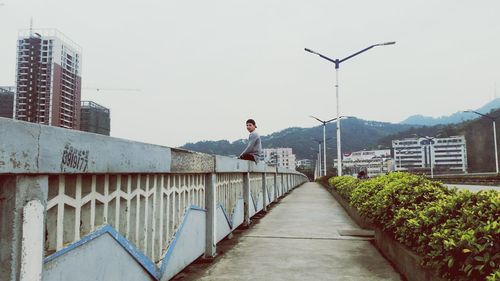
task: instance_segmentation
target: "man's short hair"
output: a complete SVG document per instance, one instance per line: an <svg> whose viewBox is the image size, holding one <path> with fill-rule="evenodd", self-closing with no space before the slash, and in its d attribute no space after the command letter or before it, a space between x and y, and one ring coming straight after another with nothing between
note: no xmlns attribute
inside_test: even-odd
<svg viewBox="0 0 500 281"><path fill-rule="evenodd" d="M255 121L252 119L248 119L246 122L246 124L251 123L252 124L257 128Z"/></svg>

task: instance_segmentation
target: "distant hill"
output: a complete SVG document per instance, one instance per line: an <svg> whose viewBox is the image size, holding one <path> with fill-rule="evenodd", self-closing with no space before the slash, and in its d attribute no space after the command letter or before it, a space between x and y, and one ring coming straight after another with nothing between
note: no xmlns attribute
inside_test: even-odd
<svg viewBox="0 0 500 281"><path fill-rule="evenodd" d="M383 137L410 129L412 126L408 125L364 120L355 118L351 118L342 120L341 132L342 134L342 151L347 152L376 147ZM297 156L297 159L316 159L316 155L318 150L318 144L315 140L323 140L323 132L322 125L310 128L300 128L296 127L288 128L272 134L260 137L264 148L291 147ZM226 140L212 141L202 141L194 143L188 143L181 147L190 150L213 154L232 156L239 155L245 147L245 143L242 139L231 142ZM336 123L329 123L326 128L327 142L327 147L328 161L331 161L332 157L336 157Z"/></svg>
<svg viewBox="0 0 500 281"><path fill-rule="evenodd" d="M478 115L473 113L463 112L457 112L449 116L444 116L435 118L421 115L414 115L409 117L401 122L399 124L417 125L432 126L442 124L454 124L478 118ZM497 98L489 102L480 108L475 110L479 112L484 114L488 113L492 110L500 108L500 98Z"/></svg>

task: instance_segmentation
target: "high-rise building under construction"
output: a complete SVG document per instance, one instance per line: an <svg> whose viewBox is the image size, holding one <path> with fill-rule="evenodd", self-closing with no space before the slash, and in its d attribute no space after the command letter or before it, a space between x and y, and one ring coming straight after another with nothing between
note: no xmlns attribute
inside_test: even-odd
<svg viewBox="0 0 500 281"><path fill-rule="evenodd" d="M82 101L81 106L81 117L80 130L109 136L110 134L110 109L91 101Z"/></svg>
<svg viewBox="0 0 500 281"><path fill-rule="evenodd" d="M80 123L81 81L81 51L80 47L58 31L53 29L35 30L30 29L19 32L17 48L17 61L15 111L15 119L65 128L79 129Z"/></svg>
<svg viewBox="0 0 500 281"><path fill-rule="evenodd" d="M4 87L0 86L0 117L9 118L13 119L13 113L14 95L15 91L14 87Z"/></svg>

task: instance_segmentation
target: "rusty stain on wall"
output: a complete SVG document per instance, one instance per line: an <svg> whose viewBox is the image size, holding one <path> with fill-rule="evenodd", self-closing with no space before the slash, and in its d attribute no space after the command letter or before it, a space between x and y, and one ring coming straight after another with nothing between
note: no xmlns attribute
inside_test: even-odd
<svg viewBox="0 0 500 281"><path fill-rule="evenodd" d="M16 152L12 152L14 153L11 153L9 161L11 162L13 168L16 169L21 167L21 162L17 160L17 157Z"/></svg>

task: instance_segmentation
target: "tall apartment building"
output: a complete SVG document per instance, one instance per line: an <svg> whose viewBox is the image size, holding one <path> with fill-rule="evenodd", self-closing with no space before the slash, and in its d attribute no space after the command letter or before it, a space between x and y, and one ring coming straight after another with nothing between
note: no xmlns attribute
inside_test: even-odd
<svg viewBox="0 0 500 281"><path fill-rule="evenodd" d="M14 116L13 111L14 106L14 102L15 88L13 87L0 87L0 117L11 118L11 120Z"/></svg>
<svg viewBox="0 0 500 281"><path fill-rule="evenodd" d="M110 111L109 109L94 102L90 101L81 101L81 111L80 130L109 136L110 134Z"/></svg>
<svg viewBox="0 0 500 281"><path fill-rule="evenodd" d="M53 29L35 30L20 30L18 39L17 50L16 94L15 103L15 119L31 122L66 128L79 129L80 123L81 79L81 51L80 47L58 31Z"/></svg>
<svg viewBox="0 0 500 281"><path fill-rule="evenodd" d="M264 157L264 161L270 165L273 165L286 168L296 170L296 157L293 153L291 148L264 148L263 151Z"/></svg>
<svg viewBox="0 0 500 281"><path fill-rule="evenodd" d="M432 163L434 173L445 172L467 172L467 160L466 141L464 136L450 136L452 137L427 139L428 138L409 138L401 140L393 140L392 145L394 152L394 156L395 170L402 170L419 172L420 171L429 171Z"/></svg>

